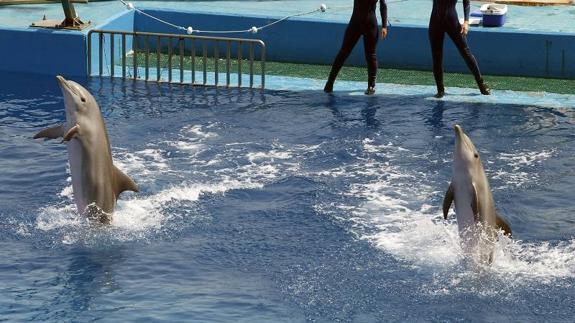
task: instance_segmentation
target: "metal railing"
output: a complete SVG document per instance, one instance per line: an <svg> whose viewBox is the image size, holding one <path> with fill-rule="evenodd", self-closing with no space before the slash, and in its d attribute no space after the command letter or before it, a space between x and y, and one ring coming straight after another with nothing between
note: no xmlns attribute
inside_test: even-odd
<svg viewBox="0 0 575 323"><path fill-rule="evenodd" d="M158 33L98 30L91 30L88 34L88 75L116 77L128 79L210 86L243 87L243 78L249 79L249 87L265 88L265 69L266 49L264 41L252 39L214 37ZM258 71L261 79L258 85L255 79ZM258 56L260 66L259 71L255 70ZM225 82L220 79L220 73L225 73ZM244 63L248 64L247 72L243 68ZM92 44L95 37L97 44ZM174 77L174 71L179 74Z"/></svg>

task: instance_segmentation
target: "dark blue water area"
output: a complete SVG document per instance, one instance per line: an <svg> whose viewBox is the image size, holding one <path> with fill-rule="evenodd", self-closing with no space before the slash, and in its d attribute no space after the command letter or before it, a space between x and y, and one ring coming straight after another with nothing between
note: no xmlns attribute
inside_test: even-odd
<svg viewBox="0 0 575 323"><path fill-rule="evenodd" d="M140 193L123 193L110 226L91 225L75 211L65 144L31 139L37 131L64 121L63 101L55 79L23 75L3 75L0 86L0 321L141 321L260 322L503 321L572 321L575 314L575 229L573 191L575 187L575 112L568 108L445 102L422 96L365 96L343 91L330 96L318 91L291 92L204 88L103 79L80 80L97 98L107 125L116 165L138 182ZM480 151L499 211L511 224L516 239L500 237L492 266L472 269L465 264L453 215L444 222L441 211L442 198L450 180L455 124L461 124Z"/></svg>

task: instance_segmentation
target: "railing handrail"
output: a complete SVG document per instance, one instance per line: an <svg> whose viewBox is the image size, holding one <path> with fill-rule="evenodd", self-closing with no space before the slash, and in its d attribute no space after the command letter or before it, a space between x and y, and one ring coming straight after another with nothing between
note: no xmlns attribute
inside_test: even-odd
<svg viewBox="0 0 575 323"><path fill-rule="evenodd" d="M106 52L104 43L106 36L110 38L110 62L111 67L109 71L110 77L115 77L114 68L115 59L114 52L114 40L116 36L121 36L121 46L122 78L126 78L126 72L128 52L126 50L126 36L131 36L133 57L133 76L128 77L135 80L142 79L138 71L140 67L137 58L142 55L145 59L145 81L150 81L149 72L150 38L156 38L157 70L156 82L164 81L160 74L160 39L168 39L168 82L172 82L172 56L180 57L180 83L184 83L184 77L183 58L189 55L184 55L184 45L179 44L179 54L173 54L172 38L181 41L185 44L187 40L191 40L192 49L189 57L192 59L191 78L191 85L211 85L206 83L207 75L207 59L209 58L207 50L207 42L214 42L213 55L215 65L214 80L214 86L219 86L219 59L220 43L226 43L226 79L225 86L230 87L230 74L238 74L238 87L242 87L242 63L243 57L242 53L245 49L244 44L248 45L249 56L245 59L249 62L249 87L254 88L254 61L258 60L254 54L254 46L260 46L261 79L260 88L265 89L265 70L266 46L264 42L258 39L211 36L204 36L134 31L93 29L88 32L88 60L87 64L88 75L92 77L92 38L94 34L98 35L97 41L98 51L98 76L106 75L103 71L103 66L108 64L108 58L104 63L104 56ZM194 64L195 59L203 56L203 78L201 84L195 82L196 76L196 69L198 65ZM230 57L230 43L237 43L237 57ZM238 60L238 70L232 72L229 65L233 58ZM202 42L203 55L196 55L196 41ZM138 43L139 38L145 39L145 46L141 47ZM145 48L143 55L137 52Z"/></svg>
<svg viewBox="0 0 575 323"><path fill-rule="evenodd" d="M263 47L266 47L265 43L261 40L257 39L243 38L223 37L211 36L206 36L177 34L159 33L149 32L131 31L113 30L109 30L93 29L88 32L88 38L94 33L115 34L121 35L122 34L137 36L149 36L179 38L197 39L208 40L229 41L248 42L257 43Z"/></svg>

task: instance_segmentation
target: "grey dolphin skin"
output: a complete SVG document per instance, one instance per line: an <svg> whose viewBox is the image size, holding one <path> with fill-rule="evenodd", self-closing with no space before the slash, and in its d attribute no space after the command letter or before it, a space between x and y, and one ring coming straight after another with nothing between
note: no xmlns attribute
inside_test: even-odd
<svg viewBox="0 0 575 323"><path fill-rule="evenodd" d="M477 150L472 142L459 125L455 125L455 148L453 158L453 170L452 181L446 193L443 203L443 216L447 219L449 208L454 200L459 233L463 243L465 253L472 256L481 263L491 263L498 230L503 230L505 234L511 236L512 232L508 223L496 213L494 199Z"/></svg>
<svg viewBox="0 0 575 323"><path fill-rule="evenodd" d="M98 104L89 91L74 81L65 80L62 76L56 76L64 97L66 120L64 124L43 130L35 135L34 139L41 138L52 139L61 138L66 142L71 173L74 198L78 211L92 219L109 225L118 198L121 192L128 190L137 192L138 188L134 181L113 165L111 150L107 132Z"/></svg>

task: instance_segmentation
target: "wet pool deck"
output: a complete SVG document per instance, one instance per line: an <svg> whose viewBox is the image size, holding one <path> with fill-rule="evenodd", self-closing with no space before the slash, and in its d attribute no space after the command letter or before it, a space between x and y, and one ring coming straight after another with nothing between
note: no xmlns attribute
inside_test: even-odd
<svg viewBox="0 0 575 323"><path fill-rule="evenodd" d="M271 18L280 18L285 16L317 9L324 2L329 9L325 12L317 12L292 19L338 22L347 22L352 9L352 0L327 0L321 1L297 0L257 1L242 0L238 1L132 1L139 8L148 8L193 11L199 13L210 13L265 16ZM509 5L506 24L502 27L494 28L487 28L479 26L471 28L492 31L522 31L542 33L566 33L575 35L575 6L571 5L544 6L540 7ZM57 4L0 6L0 26L16 28L26 28L33 22L41 19L44 15L49 19L59 19L63 17L61 5ZM389 0L388 5L388 13L391 26L390 33L394 25L421 26L427 26L432 0ZM84 4L75 4L76 9L82 19L93 21L95 26L103 23L107 20L128 9L119 1L103 1ZM471 6L472 11L478 10L484 2L472 1ZM457 10L462 15L462 5L458 2ZM198 30L202 26L193 26Z"/></svg>
<svg viewBox="0 0 575 323"><path fill-rule="evenodd" d="M471 88L452 86L446 87L446 95L441 99L433 98L437 87L429 85L397 84L391 83L377 83L375 98L380 96L387 97L393 96L412 97L423 97L427 100L439 102L455 102L463 104L470 103L483 103L496 105L502 107L509 105L525 105L558 109L575 109L575 93L560 94L541 91L521 91L492 89L492 95L486 96L480 94L477 88ZM266 90L309 92L315 95L338 97L353 96L361 96L369 100L374 98L363 94L367 83L360 81L336 80L333 94L324 94L323 89L326 79L314 79L306 77L294 77L278 75L267 75L266 80ZM191 73L186 71L184 75L184 84L191 82ZM208 73L207 84L214 84L214 75ZM261 84L257 78L252 91L256 92ZM237 76L232 76L230 84L237 84ZM167 79L167 70L162 70L162 79ZM153 69L150 73L152 80L157 76ZM145 70L139 67L138 74L143 75ZM219 78L224 80L225 74L220 72ZM197 83L201 84L201 75L198 75ZM118 65L116 72L118 74L122 72ZM249 83L244 74L244 84ZM177 69L174 74L179 74Z"/></svg>

